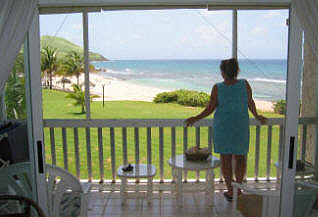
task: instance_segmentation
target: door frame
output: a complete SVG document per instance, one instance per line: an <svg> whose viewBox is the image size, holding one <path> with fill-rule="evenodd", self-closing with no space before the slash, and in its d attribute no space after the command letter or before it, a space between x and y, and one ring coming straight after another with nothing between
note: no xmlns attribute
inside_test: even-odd
<svg viewBox="0 0 318 217"><path fill-rule="evenodd" d="M288 46L287 82L286 89L286 109L285 124L284 141L282 151L282 170L281 185L280 189L281 193L280 202L280 217L292 217L293 215L294 200L290 198L294 198L295 188L294 189L295 181L296 162L298 139L298 130L300 98L301 79L303 52L303 38L302 29L295 12L293 5L292 3L289 12L289 23Z"/></svg>
<svg viewBox="0 0 318 217"><path fill-rule="evenodd" d="M48 196L45 171L45 150L43 140L43 127L42 104L41 77L41 66L40 43L39 20L39 13L37 8L30 27L26 35L24 55L25 55L25 78L26 94L27 116L28 139L30 154L32 187L33 191L33 199L38 202L38 203L48 217L48 204L47 202Z"/></svg>

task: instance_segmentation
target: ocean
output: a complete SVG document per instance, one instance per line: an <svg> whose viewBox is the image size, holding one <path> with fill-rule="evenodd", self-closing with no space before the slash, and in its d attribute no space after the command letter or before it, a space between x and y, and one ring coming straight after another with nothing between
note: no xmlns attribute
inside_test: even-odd
<svg viewBox="0 0 318 217"><path fill-rule="evenodd" d="M215 83L223 81L219 68L220 60L215 59L209 60L188 60L124 60L102 61L91 62L97 69L101 69L101 74L107 77L113 77L137 84L153 87L161 88L166 90L187 89L207 92L210 93L212 87ZM277 59L273 60L267 59L239 59L240 71L238 77L248 80L252 88L254 98L258 100L275 101L285 98L285 92L287 73L287 60L283 59Z"/></svg>

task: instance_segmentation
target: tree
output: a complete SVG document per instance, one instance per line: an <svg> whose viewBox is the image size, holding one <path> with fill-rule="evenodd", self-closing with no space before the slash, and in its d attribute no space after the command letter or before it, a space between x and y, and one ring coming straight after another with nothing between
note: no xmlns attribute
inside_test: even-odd
<svg viewBox="0 0 318 217"><path fill-rule="evenodd" d="M85 113L86 112L85 109L85 92L82 90L81 85L74 84L72 85L73 91L73 92L66 95L66 98L70 98L75 100L76 101L72 104L75 106L81 105L81 113ZM90 101L91 99L99 97L96 95L91 95L90 97Z"/></svg>
<svg viewBox="0 0 318 217"><path fill-rule="evenodd" d="M65 56L65 60L63 64L64 70L68 75L75 75L77 79L77 84L79 87L79 77L81 73L82 71L83 73L84 63L83 57L80 54L75 51L71 51Z"/></svg>
<svg viewBox="0 0 318 217"><path fill-rule="evenodd" d="M58 63L57 61L57 66L56 75L58 75L62 77L59 82L62 83L63 87L63 90L65 90L65 84L67 83L71 83L71 80L67 79L68 76L72 76L72 74L71 73L67 71L67 67L65 65L65 60L63 59L59 59Z"/></svg>
<svg viewBox="0 0 318 217"><path fill-rule="evenodd" d="M45 47L41 49L41 70L46 73L49 77L49 88L52 89L52 81L53 73L55 73L57 68L57 50L56 48L52 48L48 46Z"/></svg>
<svg viewBox="0 0 318 217"><path fill-rule="evenodd" d="M18 56L17 56L15 64L5 86L5 102L6 108L7 118L12 120L15 119L26 119L26 106L25 93L24 70L24 54L23 52L19 52Z"/></svg>

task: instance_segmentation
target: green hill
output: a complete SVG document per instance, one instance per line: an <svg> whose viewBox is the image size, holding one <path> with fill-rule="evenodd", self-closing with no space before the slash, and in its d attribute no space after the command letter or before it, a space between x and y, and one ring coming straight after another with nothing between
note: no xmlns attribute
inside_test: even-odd
<svg viewBox="0 0 318 217"><path fill-rule="evenodd" d="M59 37L50 36L46 35L41 37L41 48L48 46L54 48L56 48L59 55L63 57L68 52L73 50L82 54L83 54L83 48L63 38ZM107 59L103 56L97 53L91 52L89 52L89 56L90 60L95 61L106 61L109 59Z"/></svg>

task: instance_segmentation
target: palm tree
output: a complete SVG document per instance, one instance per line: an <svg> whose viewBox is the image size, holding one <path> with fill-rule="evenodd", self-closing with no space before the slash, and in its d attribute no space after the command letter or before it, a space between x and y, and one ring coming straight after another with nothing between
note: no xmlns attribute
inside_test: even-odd
<svg viewBox="0 0 318 217"><path fill-rule="evenodd" d="M71 51L65 56L65 60L63 64L64 69L68 75L75 75L77 79L77 84L79 87L79 77L81 73L82 72L83 72L84 61L82 56L78 53L75 51Z"/></svg>
<svg viewBox="0 0 318 217"><path fill-rule="evenodd" d="M26 108L25 93L24 70L24 55L23 51L20 51L17 57L11 73L7 81L5 88L5 94L4 99L6 110L7 118L12 120L15 119L19 119L21 120L26 119Z"/></svg>
<svg viewBox="0 0 318 217"><path fill-rule="evenodd" d="M81 105L81 113L85 113L85 93L86 92L82 91L81 86L80 86L76 84L72 84L73 92L66 95L66 98L70 98L75 100L76 101L72 104L75 106Z"/></svg>
<svg viewBox="0 0 318 217"><path fill-rule="evenodd" d="M60 59L57 64L58 66L56 71L56 75L62 76L61 80L59 81L61 82L63 86L63 90L65 90L65 85L66 83L70 83L72 82L68 79L67 78L68 76L72 76L72 74L67 71L67 67L65 66L65 62L64 58L63 60Z"/></svg>
<svg viewBox="0 0 318 217"><path fill-rule="evenodd" d="M52 77L54 72L55 74L57 67L57 50L58 49L47 46L41 49L41 70L47 74L49 75L49 88L52 89Z"/></svg>
<svg viewBox="0 0 318 217"><path fill-rule="evenodd" d="M82 90L81 85L74 84L72 85L73 91L73 92L66 95L66 98L70 98L75 100L76 101L72 104L75 106L81 105L81 113L85 113L85 92ZM96 95L91 95L90 98L91 101L94 98L100 97Z"/></svg>

